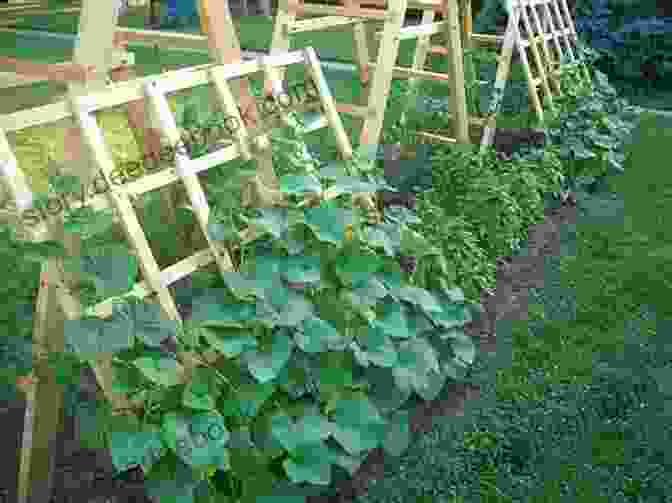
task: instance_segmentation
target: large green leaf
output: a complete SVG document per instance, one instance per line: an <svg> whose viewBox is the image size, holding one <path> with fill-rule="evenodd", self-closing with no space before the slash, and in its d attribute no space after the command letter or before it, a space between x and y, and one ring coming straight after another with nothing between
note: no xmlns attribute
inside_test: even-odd
<svg viewBox="0 0 672 503"><path fill-rule="evenodd" d="M330 352L319 355L319 366L316 377L318 386L321 394L325 394L353 385L353 362L349 352L343 351L341 352Z"/></svg>
<svg viewBox="0 0 672 503"><path fill-rule="evenodd" d="M409 331L408 322L405 311L402 305L396 302L388 301L381 306L382 315L372 322L373 326L381 329L384 334L396 338L402 338L406 339L414 335Z"/></svg>
<svg viewBox="0 0 672 503"><path fill-rule="evenodd" d="M368 393L369 398L374 405L384 414L388 414L393 411L397 410L405 404L412 394L412 390L408 389L401 389L394 385L394 377L391 368L386 368L371 366L364 370L366 381L370 386Z"/></svg>
<svg viewBox="0 0 672 503"><path fill-rule="evenodd" d="M148 475L143 484L149 496L162 503L194 503L194 490L198 486L199 482L192 469L179 459L176 466L174 462L168 463L160 463L158 469L152 470Z"/></svg>
<svg viewBox="0 0 672 503"><path fill-rule="evenodd" d="M249 220L249 224L255 228L262 230L270 234L277 239L280 239L285 232L289 229L290 223L295 219L290 219L290 211L286 208L260 208L258 210L261 216Z"/></svg>
<svg viewBox="0 0 672 503"><path fill-rule="evenodd" d="M337 344L341 341L342 337L335 327L328 322L319 318L313 317L303 320L302 330L298 330L294 332L294 340L302 351L309 353L319 353L327 350L332 345Z"/></svg>
<svg viewBox="0 0 672 503"><path fill-rule="evenodd" d="M262 250L256 252L253 258L245 262L241 267L241 271L245 272L246 276L254 280L258 286L268 289L273 289L280 277L285 263L285 257Z"/></svg>
<svg viewBox="0 0 672 503"><path fill-rule="evenodd" d="M319 240L324 242L328 242L338 246L342 245L344 237L346 225L355 223L353 211L336 207L329 203L323 203L318 207L305 209L305 222Z"/></svg>
<svg viewBox="0 0 672 503"><path fill-rule="evenodd" d="M377 192L379 185L375 183L367 182L357 177L345 176L337 176L334 184L329 188L329 192L338 195L349 193L355 194L365 192Z"/></svg>
<svg viewBox="0 0 672 503"><path fill-rule="evenodd" d="M166 386L174 386L180 383L178 372L178 362L173 358L168 356L154 357L149 356L145 357L141 357L133 361L133 363L145 377L154 383Z"/></svg>
<svg viewBox="0 0 672 503"><path fill-rule="evenodd" d="M428 375L429 371L440 372L439 364L436 351L425 338L416 338L400 342L398 349L399 358L398 365L393 368L393 373L397 386L404 390L412 390L416 391L430 386Z"/></svg>
<svg viewBox="0 0 672 503"><path fill-rule="evenodd" d="M135 466L141 465L145 473L149 472L150 468L168 451L163 443L161 433L158 427L146 424L142 426L140 430L136 431L112 431L109 435L109 447L112 460L114 467L119 471L125 471Z"/></svg>
<svg viewBox="0 0 672 503"><path fill-rule="evenodd" d="M400 456L409 446L411 438L409 412L407 411L396 411L388 420L388 426L385 438L382 447L388 453L393 456Z"/></svg>
<svg viewBox="0 0 672 503"><path fill-rule="evenodd" d="M293 283L312 283L320 281L321 265L320 255L301 255L299 256L293 256L285 257L282 269L282 276L287 280Z"/></svg>
<svg viewBox="0 0 672 503"><path fill-rule="evenodd" d="M356 455L352 455L348 453L339 445L332 446L328 446L331 463L335 464L345 469L349 473L351 477L355 474L366 458L368 452L363 451Z"/></svg>
<svg viewBox="0 0 672 503"><path fill-rule="evenodd" d="M195 298L193 302L192 320L199 323L204 326L215 326L242 327L248 322L255 319L256 315L254 304L240 303L233 303L227 300L229 297L227 289L210 289L203 294Z"/></svg>
<svg viewBox="0 0 672 503"><path fill-rule="evenodd" d="M363 255L341 254L335 262L335 267L336 273L341 281L345 284L352 287L359 287L367 285L373 274L380 270L383 265L383 261L379 256L373 255Z"/></svg>
<svg viewBox="0 0 672 503"><path fill-rule="evenodd" d="M243 417L247 417L251 418L255 417L264 403L273 395L275 388L272 383L265 383L251 382L240 385L236 394L238 402L238 406Z"/></svg>
<svg viewBox="0 0 672 503"><path fill-rule="evenodd" d="M462 326L471 321L471 314L467 305L463 302L459 300L451 300L463 298L461 290L452 290L450 296L439 291L435 295L442 309L440 312L432 311L427 313L434 323L445 329L449 329Z"/></svg>
<svg viewBox="0 0 672 503"><path fill-rule="evenodd" d="M400 299L419 306L426 312L440 312L443 310L434 296L426 290L421 288L410 286L405 286L395 291Z"/></svg>
<svg viewBox="0 0 672 503"><path fill-rule="evenodd" d="M348 399L340 400L337 404L332 418L333 424L333 436L344 448L350 454L356 455L365 450L375 449L383 440L386 432L386 425L377 408L363 395L360 399Z"/></svg>
<svg viewBox="0 0 672 503"><path fill-rule="evenodd" d="M255 280L247 277L236 271L229 271L222 274L222 277L226 285L234 296L241 301L254 301L255 298L259 298L263 296L263 288L258 285Z"/></svg>
<svg viewBox="0 0 672 503"><path fill-rule="evenodd" d="M476 348L471 338L462 332L456 331L451 331L444 336L449 339L455 356L455 363L465 367L470 365L475 361Z"/></svg>
<svg viewBox="0 0 672 503"><path fill-rule="evenodd" d="M271 429L273 437L288 451L294 451L300 446L306 444L317 444L329 437L332 433L332 426L330 422L327 418L320 415L318 410L309 410L309 412L303 416L295 423L290 416L282 412L275 414L271 419Z"/></svg>
<svg viewBox="0 0 672 503"><path fill-rule="evenodd" d="M421 398L426 401L431 401L435 399L442 390L447 378L451 375L448 371L446 366L442 366L440 372L430 371L425 375L426 384L422 387L416 389L416 391Z"/></svg>
<svg viewBox="0 0 672 503"><path fill-rule="evenodd" d="M400 269L392 271L387 270L376 273L375 276L378 279L383 283L393 297L397 297L396 296L395 292L404 286L403 276Z"/></svg>
<svg viewBox="0 0 672 503"><path fill-rule="evenodd" d="M388 257L394 257L398 246L400 242L395 242L393 238L386 232L382 226L368 226L363 229L363 239L368 242L371 247L376 248L382 248Z"/></svg>
<svg viewBox="0 0 672 503"><path fill-rule="evenodd" d="M357 336L357 342L351 342L351 348L358 363L364 367L368 367L369 363L383 367L392 367L397 363L398 357L395 346L392 341L381 329L374 325L358 331Z"/></svg>
<svg viewBox="0 0 672 503"><path fill-rule="evenodd" d="M128 393L140 388L143 383L142 375L136 367L131 367L117 363L113 361L111 366L112 370L112 384L111 389L113 392Z"/></svg>
<svg viewBox="0 0 672 503"><path fill-rule="evenodd" d="M177 455L181 459L190 466L200 468L212 465L224 470L229 468L228 452L225 448L231 435L225 425L223 417L216 413L204 413L189 416L171 412L162 417L162 431L164 440L167 444Z"/></svg>
<svg viewBox="0 0 672 503"><path fill-rule="evenodd" d="M81 259L81 267L83 272L94 278L97 293L103 298L115 297L126 293L132 289L138 269L137 257L130 254L125 246L113 245L89 250Z"/></svg>
<svg viewBox="0 0 672 503"><path fill-rule="evenodd" d="M292 353L293 346L293 342L286 330L276 330L272 336L272 342L269 348L262 350L248 350L241 355L241 359L258 382L263 383L271 381L277 377L279 373L289 360Z"/></svg>
<svg viewBox="0 0 672 503"><path fill-rule="evenodd" d="M119 309L115 307L113 315L110 319L87 318L65 321L65 337L67 344L74 348L75 352L84 359L91 359L96 358L98 354L108 352L117 352L125 350L133 346L134 323L126 310Z"/></svg>
<svg viewBox="0 0 672 503"><path fill-rule="evenodd" d="M274 382L293 399L297 399L305 395L314 393L313 372L312 368L313 364L308 354L300 351L293 352L289 362L280 372Z"/></svg>
<svg viewBox="0 0 672 503"><path fill-rule="evenodd" d="M159 347L164 339L169 338L173 338L177 335L178 329L178 324L173 320L167 319L158 303L139 302L128 305L132 307L132 318L134 322L135 335L145 344L152 347Z"/></svg>
<svg viewBox="0 0 672 503"><path fill-rule="evenodd" d="M280 180L280 190L287 194L293 194L318 193L322 193L322 186L319 179L313 175L283 175Z"/></svg>
<svg viewBox="0 0 672 503"><path fill-rule="evenodd" d="M300 483L304 482L322 485L329 485L331 482L331 464L327 447L322 443L316 444L304 444L290 452L290 457L283 462L283 466L290 480L294 483Z"/></svg>
<svg viewBox="0 0 672 503"><path fill-rule="evenodd" d="M220 352L229 358L235 358L247 349L252 349L258 347L258 342L252 330L244 328L237 328L210 326L212 327L201 327L200 332L206 339L212 348Z"/></svg>
<svg viewBox="0 0 672 503"><path fill-rule="evenodd" d="M295 327L311 316L312 316L314 311L312 303L303 295L288 288L279 281L274 281L274 287L267 290L265 298L258 301L256 307L256 313L257 319L264 322L269 326Z"/></svg>
<svg viewBox="0 0 672 503"><path fill-rule="evenodd" d="M192 372L191 380L184 389L182 402L184 406L194 409L211 411L215 409L216 401L220 391L216 374L214 370L209 368L197 367Z"/></svg>

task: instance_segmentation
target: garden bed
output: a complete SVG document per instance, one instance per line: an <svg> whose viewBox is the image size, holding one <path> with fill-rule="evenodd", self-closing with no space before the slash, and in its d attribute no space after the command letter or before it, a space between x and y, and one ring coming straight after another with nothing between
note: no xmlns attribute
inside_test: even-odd
<svg viewBox="0 0 672 503"><path fill-rule="evenodd" d="M528 160L516 165L509 159L526 136L539 141L539 133L514 131L497 134L495 144L500 152L499 158L489 157L484 165L476 161L464 152L431 164L425 159L415 159L426 168L432 167L434 193L427 187L420 189L417 198L427 204L433 196L452 219L456 216L473 221L474 229L461 231L459 249L451 248L452 233L443 228L450 222L428 212L426 206L420 206L428 220L420 223L430 227L421 232L434 239L445 239L447 244L441 243L440 251L453 253L447 260L455 262L455 253L469 249L474 255L458 265L475 277L467 278L473 284L488 284L490 272L474 263L488 258L496 268L495 283L491 285L493 295L477 290L484 311L465 327L470 340L477 341L485 357L499 348L494 322L525 315L526 289L537 284L541 275L540 263L548 256L556 254L557 235L561 224L573 219L573 207L562 207L551 197L547 199L555 208L541 206L538 187L559 189L558 180L550 180L557 164L550 158ZM119 488L112 488L112 462L106 450L83 450L79 448L78 435L68 428L59 441L59 458L56 481L55 503L60 503L75 486L86 490L77 497L82 501L92 501L95 493L119 493ZM414 399L406 406L411 418L410 425L414 434L412 446L422 442L420 434L428 430L432 422L449 422L464 409L465 403L478 396L478 388L466 378L449 381L435 400L424 403ZM346 480L343 472L334 472L337 476L328 487L314 487L313 501L346 501L365 490L376 474L380 474L386 458L380 449L374 449L351 480ZM573 170L567 182L574 183L577 174L602 176L612 145L605 145L604 136L596 131L584 135L606 151L596 162L564 166L568 171ZM82 392L91 396L95 386L89 371L75 387L74 402L85 404L84 396L77 396ZM495 250L516 249L524 234L528 239L527 253L508 260L495 254ZM580 152L578 142L571 134L555 130L554 135L561 140L555 147L570 146ZM591 125L619 130L618 124L598 116ZM13 448L18 448L21 423L20 407L16 407L17 425ZM537 221L540 217L544 222L532 226L528 235L521 222ZM574 123L573 134L586 134L586 126ZM480 210L491 208L488 202L495 202L490 217L483 217ZM579 112L587 117L595 107L591 105ZM16 478L16 473L7 473L9 487ZM504 220L498 219L498 208L503 208ZM96 431L95 423L81 430ZM80 412L77 423L81 426L85 419ZM583 156L587 149L597 148L590 145L583 147ZM143 483L135 481L135 485L139 490ZM453 166L460 166L467 171L461 172ZM403 171L399 159L397 172ZM431 268L422 273L430 277ZM117 502L125 503L121 495ZM390 143L401 143L393 138ZM121 477L132 477L128 472Z"/></svg>

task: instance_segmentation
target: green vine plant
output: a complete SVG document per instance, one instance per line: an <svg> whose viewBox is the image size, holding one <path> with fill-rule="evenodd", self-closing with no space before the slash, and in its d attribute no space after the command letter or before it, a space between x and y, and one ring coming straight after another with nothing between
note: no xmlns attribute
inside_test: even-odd
<svg viewBox="0 0 672 503"><path fill-rule="evenodd" d="M205 288L193 299L194 311L182 326L163 318L158 305L141 301L132 295L117 296L111 319L86 318L66 322L67 354L52 357L59 376L66 382L76 364L91 365L100 352L112 353L113 389L129 398L134 407L118 415L104 399L96 402L94 427L101 432L118 471L140 466L145 474L147 492L161 502L217 503L302 502L332 482L334 468L352 475L371 449L381 446L390 454L400 455L410 443L409 411L414 395L428 401L436 397L448 380L466 380L476 349L463 327L471 320L470 306L441 252L413 227L419 218L406 207L389 205L382 210L367 205L379 190L392 190L358 157L300 171L300 159L280 179L276 194L235 217L228 195L237 182L208 195L214 209L208 227L210 238L241 250L234 270L224 274L222 288ZM88 254L78 267L88 273L97 298L118 293L135 282L138 267L128 250L115 249L113 253ZM187 368L179 359L183 351L196 355L196 366ZM168 339L175 341L176 351L167 350L163 344Z"/></svg>

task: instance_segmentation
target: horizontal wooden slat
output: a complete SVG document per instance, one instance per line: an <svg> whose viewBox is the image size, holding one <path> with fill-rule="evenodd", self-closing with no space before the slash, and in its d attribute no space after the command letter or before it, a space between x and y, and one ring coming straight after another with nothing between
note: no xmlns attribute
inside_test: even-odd
<svg viewBox="0 0 672 503"><path fill-rule="evenodd" d="M457 140L454 138L450 138L437 135L429 133L422 131L417 131L416 134L427 138L439 141L439 142L453 144L457 143Z"/></svg>
<svg viewBox="0 0 672 503"><path fill-rule="evenodd" d="M493 35L472 33L471 36L471 40L477 43L488 45L494 45L503 43L504 36Z"/></svg>
<svg viewBox="0 0 672 503"><path fill-rule="evenodd" d="M339 113L345 113L349 115L360 117L364 118L369 116L369 112L367 108L363 106L347 103L336 103L336 108Z"/></svg>
<svg viewBox="0 0 672 503"><path fill-rule="evenodd" d="M264 56L262 61L248 61L226 66L210 64L187 68L126 82L122 82L110 85L105 90L92 92L87 96L86 101L91 112L123 105L130 101L144 99L143 88L146 82L157 81L167 93L173 93L184 89L210 83L209 70L213 70L219 77L227 80L262 72L264 65L275 67L285 66L304 61L303 51L293 51L281 54ZM71 117L72 113L68 103L64 100L56 103L6 115L0 116L0 127L7 132L37 126Z"/></svg>
<svg viewBox="0 0 672 503"><path fill-rule="evenodd" d="M399 33L399 40L404 40L415 39L422 36L432 35L444 32L447 25L445 21L418 25L403 27ZM376 37L380 39L383 35L382 31L376 33Z"/></svg>
<svg viewBox="0 0 672 503"><path fill-rule="evenodd" d="M208 40L206 36L202 35L154 30L144 30L118 27L115 36L115 40L119 42L125 41L130 42L151 45L157 45L161 48L166 48L176 50L181 49L179 48L208 50Z"/></svg>
<svg viewBox="0 0 672 503"><path fill-rule="evenodd" d="M390 12L380 9L366 9L362 8L324 5L310 4L302 4L297 7L296 15L309 14L335 16L350 17L365 18L370 19L385 20L390 16Z"/></svg>
<svg viewBox="0 0 672 503"><path fill-rule="evenodd" d="M529 47L531 44L531 39L537 42L541 42L542 40L549 41L553 40L555 37L555 35L560 35L567 36L571 35L571 30L566 29L564 30L558 30L552 33L547 34L543 35L538 35L530 39L521 39L521 46L525 48Z"/></svg>
<svg viewBox="0 0 672 503"><path fill-rule="evenodd" d="M5 26L12 25L23 20L24 17L30 17L39 15L72 13L79 12L81 8L64 8L60 9L27 9L23 11L1 13L3 18L0 22L0 26Z"/></svg>
<svg viewBox="0 0 672 503"><path fill-rule="evenodd" d="M450 80L450 75L445 74L423 70L415 70L409 67L405 67L395 66L393 70L393 78L404 78L413 77L430 80L445 81ZM371 68L375 68L376 64L372 63L370 65Z"/></svg>
<svg viewBox="0 0 672 503"><path fill-rule="evenodd" d="M321 17L296 21L290 25L289 34L303 33L304 32L320 31L335 27L345 26L360 22L359 18L332 16L324 16L326 17Z"/></svg>

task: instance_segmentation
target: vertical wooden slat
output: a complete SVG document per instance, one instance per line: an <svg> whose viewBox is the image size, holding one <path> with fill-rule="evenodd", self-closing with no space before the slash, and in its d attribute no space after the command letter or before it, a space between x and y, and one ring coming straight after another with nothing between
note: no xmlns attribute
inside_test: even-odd
<svg viewBox="0 0 672 503"><path fill-rule="evenodd" d="M424 69L431 42L431 35L422 35L417 39L413 62L411 68L414 70L422 70ZM421 22L422 25L428 24L434 22L436 15L435 11L432 9L425 9L423 12ZM409 78L408 81L409 89L415 89L418 84L420 79L414 78Z"/></svg>
<svg viewBox="0 0 672 503"><path fill-rule="evenodd" d="M355 58L359 70L360 80L363 86L369 85L370 75L369 65L372 60L371 51L368 43L365 23L360 21L352 26L353 34Z"/></svg>
<svg viewBox="0 0 672 503"><path fill-rule="evenodd" d="M25 412L18 485L18 503L35 503L41 501L50 501L52 488L57 436L61 422L61 410L63 402L63 389L56 381L53 367L46 362L45 358L49 352L62 352L64 348L64 318L58 302L58 289L53 279L59 266L58 259L52 258L43 263L41 278L42 282L39 290L34 317L33 342L33 370L34 384L28 389Z"/></svg>
<svg viewBox="0 0 672 503"><path fill-rule="evenodd" d="M33 391L27 397L25 425L23 435L18 485L19 503L40 503L50 498L55 451L52 447L61 423L63 392L47 369L44 379L38 380ZM96 67L96 75L83 83L68 83L68 95L73 96L83 93L87 90L104 88L107 83L107 73L114 59L113 48L113 38L118 16L117 0L84 0L80 12L79 28L73 54L73 63L87 66L92 65ZM59 309L58 294L46 287L41 286L40 291L45 319L39 322L33 336L41 343L40 339L55 350L63 347L64 318ZM89 168L88 153L82 147L79 131L76 126L69 129L66 135L66 156L70 158L75 174L79 176L85 187L89 185L96 173ZM66 245L73 254L73 258L78 259L80 237L76 234L63 236ZM59 263L49 260L46 270L50 274ZM39 369L44 364L39 361L35 363ZM73 282L77 277L69 277ZM61 230L55 227L51 231ZM48 290L42 294L42 289Z"/></svg>
<svg viewBox="0 0 672 503"><path fill-rule="evenodd" d="M336 109L334 101L314 50L311 46L303 50L304 51L307 68L314 81L319 92L319 97L328 122L334 133L341 158L345 160L351 158L353 154L349 139L346 133L339 115Z"/></svg>
<svg viewBox="0 0 672 503"><path fill-rule="evenodd" d="M566 0L552 0L552 3L557 7L556 2L560 1L561 9L565 16L564 23L571 33L571 37L575 44L579 43L578 36L572 16L567 4ZM581 57L580 63L585 84L590 85L592 80L590 75L590 71L585 63Z"/></svg>
<svg viewBox="0 0 672 503"><path fill-rule="evenodd" d="M235 270L227 250L221 245L215 242L209 237L208 222L210 211L206 196L196 174L190 172L190 159L186 153L182 153L178 150L175 155L176 169L177 173L185 187L194 213L202 231L214 256L219 269L222 274ZM177 143L179 139L179 133L167 101L158 81L152 81L145 84L145 92L148 100L160 121L162 133L173 143Z"/></svg>
<svg viewBox="0 0 672 503"><path fill-rule="evenodd" d="M448 65L450 81L450 96L451 112L453 116L455 137L458 143L470 143L468 128L468 115L466 105L466 96L463 61L463 54L461 42L461 34L457 0L442 0L442 9L444 22L446 22L445 34L448 51Z"/></svg>
<svg viewBox="0 0 672 503"><path fill-rule="evenodd" d="M524 32L533 56L538 72L538 77L540 81L540 85L548 102L552 110L554 106L553 96L551 92L546 74L546 70L545 65L538 48L539 42L533 30L528 16L527 9L532 7L528 0L521 0L521 17L523 22Z"/></svg>
<svg viewBox="0 0 672 503"><path fill-rule="evenodd" d="M544 19L544 25L551 29L552 34L552 38L557 57L558 64L563 64L565 57L563 49L560 43L560 38L558 32L563 27L559 26L556 26L556 23L553 18L548 2L544 2L541 7L542 7L542 15Z"/></svg>
<svg viewBox="0 0 672 503"><path fill-rule="evenodd" d="M199 0L201 19L201 27L203 34L208 36L210 54L213 60L219 64L228 64L242 61L242 55L235 27L230 13L228 0L222 3L216 2L211 4L210 0ZM256 102L250 91L248 76L237 80L231 87L233 93L241 107L252 122L257 125L259 118ZM254 153L260 178L265 185L276 189L279 183L273 167L272 158L272 153L270 149L263 149Z"/></svg>
<svg viewBox="0 0 672 503"><path fill-rule="evenodd" d="M397 58L399 46L399 32L403 24L403 19L407 4L407 0L388 0L388 16L385 20L374 72L371 84L367 89L367 106L371 114L364 121L360 136L359 147L361 151L371 153L378 144L382 129L385 111L391 85L393 71Z"/></svg>
<svg viewBox="0 0 672 503"><path fill-rule="evenodd" d="M564 30L569 29L561 12L556 1L549 2L553 10L560 26L560 29L564 31ZM574 62L576 60L572 45L568 36L563 34L561 38L562 38L565 43L567 51L569 55L570 61Z"/></svg>
<svg viewBox="0 0 672 503"><path fill-rule="evenodd" d="M241 156L244 160L248 160L252 158L248 142L248 132L239 113L235 98L226 80L220 79L217 75L217 71L213 69L210 71L212 83L213 83L220 106L228 118L234 118L236 122L233 133L239 148Z"/></svg>
<svg viewBox="0 0 672 503"><path fill-rule="evenodd" d="M508 21L503 43L501 55L499 59L496 74L493 95L487 113L487 122L484 129L481 141L481 152L484 152L493 142L496 129L496 119L500 109L509 75L514 46L517 41L517 27L519 23L520 9L515 6Z"/></svg>
<svg viewBox="0 0 672 503"><path fill-rule="evenodd" d="M160 305L169 319L182 322L174 300L167 287L161 283L160 270L143 230L136 216L134 207L126 194L114 188L111 179L114 169L114 165L96 120L90 113L85 98L75 98L71 101L74 115L78 121L84 142L91 153L94 166L100 171L112 189L106 192L114 209L120 217L121 224L128 240L137 254L143 276L157 296ZM178 137L173 144L177 143Z"/></svg>
<svg viewBox="0 0 672 503"><path fill-rule="evenodd" d="M536 31L541 38L541 46L543 55L545 59L545 72L548 79L553 86L556 93L560 95L561 91L559 81L555 73L555 64L548 47L548 44L546 39L550 32L546 32L543 27L537 12L536 6L532 6L531 11L533 24Z"/></svg>

